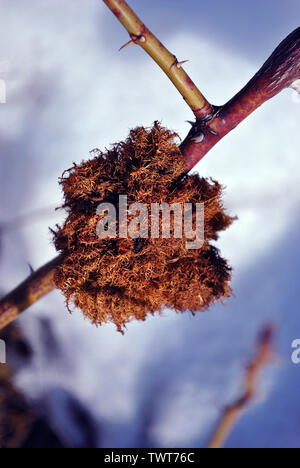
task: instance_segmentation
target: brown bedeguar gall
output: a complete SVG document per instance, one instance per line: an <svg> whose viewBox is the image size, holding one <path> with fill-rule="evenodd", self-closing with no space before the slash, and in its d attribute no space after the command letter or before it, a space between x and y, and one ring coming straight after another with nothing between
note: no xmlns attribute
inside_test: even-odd
<svg viewBox="0 0 300 468"><path fill-rule="evenodd" d="M218 239L218 234L230 226L234 219L225 213L222 202L222 186L216 181L186 174L186 163L176 143L178 135L155 122L152 128L139 127L132 130L126 140L116 144L105 152L94 150L96 157L73 167L64 173L60 181L64 194L64 206L68 215L64 225L54 232L55 248L63 254L63 260L56 270L54 279L56 285L65 295L68 308L71 302L82 310L83 314L97 325L107 322L114 322L120 332L132 318L144 321L148 313L160 312L165 308L173 309L178 312L189 311L193 313L206 310L211 304L230 296L231 269L226 260L222 258L219 251L211 242ZM184 233L182 238L174 238L175 216L171 224L171 238L153 237L137 239L119 237L117 228L117 238L100 239L96 229L102 215L96 213L99 203L110 203L117 207L120 195L127 195L128 204L139 202L150 208L153 203L204 204L204 243L200 249L187 249L187 239ZM151 216L148 220L150 233Z"/></svg>

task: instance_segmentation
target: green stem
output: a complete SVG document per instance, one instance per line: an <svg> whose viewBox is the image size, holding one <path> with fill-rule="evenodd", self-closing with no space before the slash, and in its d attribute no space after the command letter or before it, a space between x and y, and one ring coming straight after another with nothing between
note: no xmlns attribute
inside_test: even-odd
<svg viewBox="0 0 300 468"><path fill-rule="evenodd" d="M103 0L117 18L129 33L131 39L130 43L136 44L142 47L161 68L169 78L182 96L197 118L206 119L212 114L212 107L190 78L177 60L176 56L167 50L164 46L143 23L124 0Z"/></svg>

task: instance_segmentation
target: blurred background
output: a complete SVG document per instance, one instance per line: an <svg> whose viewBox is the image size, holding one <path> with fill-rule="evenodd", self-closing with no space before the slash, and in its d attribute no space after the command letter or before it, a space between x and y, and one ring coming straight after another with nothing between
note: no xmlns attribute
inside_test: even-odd
<svg viewBox="0 0 300 468"><path fill-rule="evenodd" d="M273 367L265 373L256 400L236 426L227 443L226 447L300 447L300 367L291 363L291 341L300 337L299 274L300 235L299 230L300 183L299 130L300 97L293 90L286 90L256 112L216 146L195 169L203 176L212 177L226 186L225 204L229 213L240 217L217 243L234 268L234 297L206 313L192 317L189 313L178 315L166 310L162 317L151 317L144 323L131 323L123 337L110 324L95 329L77 310L71 315L67 312L61 292L54 292L29 310L3 336L7 343L8 362L14 377L0 364L9 403L12 397L20 419L35 421L28 445L75 447L204 447L223 408L240 394L245 366L255 350L255 339L263 324L271 319L277 326L277 358ZM129 39L127 33L100 0L0 0L1 16L0 79L6 83L6 103L0 103L0 294L4 295L30 274L30 268L36 269L56 255L48 228L64 220L64 212L54 210L63 202L58 180L64 170L90 157L89 151L96 147L103 149L127 136L129 129L139 125L150 126L155 119L185 137L191 112L164 75L138 47L128 48L119 53L118 48ZM235 0L187 1L131 0L131 4L148 26L180 60L189 59L185 69L211 102L222 105L248 81L283 38L299 25L300 5L298 0L273 0L242 2ZM24 443L25 435L11 441L5 432L3 436L11 445ZM5 418L10 422L10 410Z"/></svg>

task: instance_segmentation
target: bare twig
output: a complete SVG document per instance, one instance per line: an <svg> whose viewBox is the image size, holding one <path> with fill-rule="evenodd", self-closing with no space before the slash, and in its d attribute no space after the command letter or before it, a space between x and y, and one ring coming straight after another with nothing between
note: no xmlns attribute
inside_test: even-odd
<svg viewBox="0 0 300 468"><path fill-rule="evenodd" d="M143 23L124 0L103 0L113 13L126 29L130 36L131 40L121 48L131 44L136 44L142 47L163 70L181 94L197 118L207 119L212 113L212 107L193 82L186 73L182 67L183 62L178 62L176 56L169 52L164 46L151 32Z"/></svg>
<svg viewBox="0 0 300 468"><path fill-rule="evenodd" d="M249 402L255 397L257 380L260 374L273 356L272 346L274 335L274 327L268 324L263 330L259 337L257 354L248 367L245 375L244 392L238 400L225 409L211 439L208 448L221 448L231 432L238 419L246 408Z"/></svg>
<svg viewBox="0 0 300 468"><path fill-rule="evenodd" d="M53 277L56 266L61 262L62 257L58 256L35 272L19 286L0 301L0 329L2 329L15 319L25 310L55 288L53 281Z"/></svg>
<svg viewBox="0 0 300 468"><path fill-rule="evenodd" d="M215 111L210 121L205 121L197 119L187 137L182 143L180 148L186 159L189 170L195 166L210 150L210 149L241 122L265 102L276 95L284 89L290 87L300 92L300 26L285 39L281 43L272 54L262 67L243 89L226 104L218 108L215 106Z"/></svg>

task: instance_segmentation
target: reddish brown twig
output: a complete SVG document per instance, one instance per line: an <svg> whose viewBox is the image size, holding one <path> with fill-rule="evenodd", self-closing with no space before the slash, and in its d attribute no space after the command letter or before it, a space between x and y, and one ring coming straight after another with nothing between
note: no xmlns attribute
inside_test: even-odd
<svg viewBox="0 0 300 468"><path fill-rule="evenodd" d="M53 277L56 266L61 262L61 256L58 256L35 272L20 285L0 301L0 329L2 329L19 316L21 312L22 312L54 289Z"/></svg>
<svg viewBox="0 0 300 468"><path fill-rule="evenodd" d="M292 87L299 91L299 87L296 84L300 78L300 26L284 40L282 41L262 67L243 89L225 105L220 107L216 107L213 115L209 121L198 119L194 124L187 137L181 145L181 150L187 160L188 170L192 169L207 153L212 147L241 122L265 102L276 95L285 88Z"/></svg>
<svg viewBox="0 0 300 468"><path fill-rule="evenodd" d="M208 448L221 448L231 432L238 419L246 408L249 402L255 397L257 380L264 368L270 361L273 356L272 346L274 335L274 327L270 325L266 325L259 337L257 354L253 360L249 365L246 372L244 393L237 401L225 409L211 439Z"/></svg>

